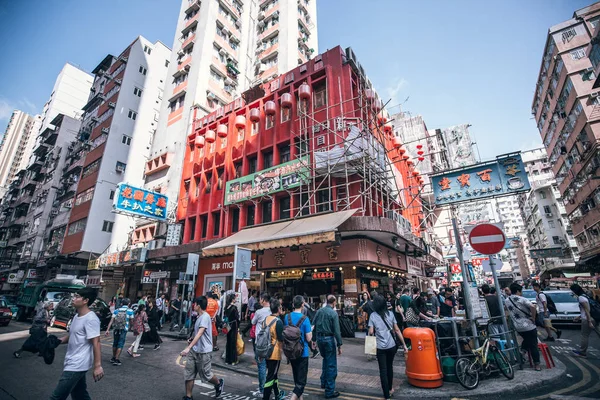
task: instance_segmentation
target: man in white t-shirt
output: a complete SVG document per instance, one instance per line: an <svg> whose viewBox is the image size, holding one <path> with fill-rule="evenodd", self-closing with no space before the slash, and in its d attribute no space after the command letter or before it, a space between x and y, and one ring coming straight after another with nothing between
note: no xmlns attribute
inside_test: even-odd
<svg viewBox="0 0 600 400"><path fill-rule="evenodd" d="M93 375L95 383L104 377L104 372L101 363L100 330L100 322L95 313L88 308L97 299L97 290L86 287L75 293L72 303L77 312L73 319L69 333L60 340L62 344L69 343L65 357L63 374L49 400L65 400L71 395L72 400L87 400L91 399L87 391L86 378L87 371L93 367Z"/></svg>
<svg viewBox="0 0 600 400"><path fill-rule="evenodd" d="M580 350L573 350L574 355L581 357L587 357L587 351L589 343L589 337L592 331L595 331L600 338L600 327L591 315L589 299L580 285L576 284L572 284L570 287L571 291L577 296L580 310L580 317L575 318L575 322L581 321L581 335Z"/></svg>
<svg viewBox="0 0 600 400"><path fill-rule="evenodd" d="M540 371L540 357L537 340L537 331L535 323L536 315L536 308L529 300L522 296L522 286L513 282L510 286L511 296L508 297L505 303L506 308L516 331L522 336L523 340L521 347L521 351L530 353L534 363L534 367L536 371Z"/></svg>

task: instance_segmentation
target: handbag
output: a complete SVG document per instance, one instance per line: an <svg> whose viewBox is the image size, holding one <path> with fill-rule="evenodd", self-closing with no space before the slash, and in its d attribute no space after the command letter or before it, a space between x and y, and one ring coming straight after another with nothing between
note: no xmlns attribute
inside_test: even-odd
<svg viewBox="0 0 600 400"><path fill-rule="evenodd" d="M412 307L409 307L406 312L405 314L406 320L406 322L411 324L414 325L418 325L420 318L419 320L419 315L417 314L416 313Z"/></svg>
<svg viewBox="0 0 600 400"><path fill-rule="evenodd" d="M149 332L151 330L149 324L146 322L144 322L143 326L144 332Z"/></svg>
<svg viewBox="0 0 600 400"><path fill-rule="evenodd" d="M245 343L240 333L238 331L236 346L237 351L237 355L240 356L244 354L245 352Z"/></svg>
<svg viewBox="0 0 600 400"><path fill-rule="evenodd" d="M365 354L368 355L376 355L377 353L377 346L376 337L374 336L368 336L368 334L365 338Z"/></svg>
<svg viewBox="0 0 600 400"><path fill-rule="evenodd" d="M385 316L384 318L382 318L382 319L384 323L390 332L390 333L392 336L396 345L396 347L400 347L403 345L396 333L390 326L386 320Z"/></svg>

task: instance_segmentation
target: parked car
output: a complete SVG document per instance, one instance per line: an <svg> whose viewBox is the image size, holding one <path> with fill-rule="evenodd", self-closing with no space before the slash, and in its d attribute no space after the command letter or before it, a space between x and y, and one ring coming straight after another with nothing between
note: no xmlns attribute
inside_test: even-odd
<svg viewBox="0 0 600 400"><path fill-rule="evenodd" d="M12 319L13 315L12 312L8 306L7 302L4 300L0 300L0 326L8 326L8 325Z"/></svg>
<svg viewBox="0 0 600 400"><path fill-rule="evenodd" d="M69 331L74 316L76 312L72 304L73 298L72 294L63 298L56 307L50 322L50 327L61 327ZM90 310L96 314L100 320L100 325L102 330L106 329L111 319L111 312L107 303L103 300L98 298L90 307Z"/></svg>
<svg viewBox="0 0 600 400"><path fill-rule="evenodd" d="M0 296L0 300L4 300L7 304L12 313L12 318L15 319L18 311L18 307L16 304L16 300L15 296Z"/></svg>
<svg viewBox="0 0 600 400"><path fill-rule="evenodd" d="M551 314L550 317L553 322L570 324L575 322L573 320L580 315L579 305L577 298L572 295L571 291L567 290L551 290L543 292L552 299L556 306L557 310L557 314Z"/></svg>

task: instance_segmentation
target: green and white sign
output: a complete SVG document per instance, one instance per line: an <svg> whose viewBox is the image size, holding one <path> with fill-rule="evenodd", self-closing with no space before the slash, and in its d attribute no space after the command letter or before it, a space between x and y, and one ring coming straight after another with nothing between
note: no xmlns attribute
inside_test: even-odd
<svg viewBox="0 0 600 400"><path fill-rule="evenodd" d="M227 182L225 193L225 205L235 204L250 199L255 198L285 190L298 187L303 183L307 181L309 177L309 156L300 158L236 179Z"/></svg>

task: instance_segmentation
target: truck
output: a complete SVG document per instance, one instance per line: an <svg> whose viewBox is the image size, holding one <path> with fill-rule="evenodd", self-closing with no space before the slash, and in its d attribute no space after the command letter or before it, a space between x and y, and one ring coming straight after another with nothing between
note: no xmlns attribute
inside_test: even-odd
<svg viewBox="0 0 600 400"><path fill-rule="evenodd" d="M21 289L16 304L18 308L16 320L20 321L24 321L32 317L37 305L41 302L53 302L55 306L66 296L86 286L83 280L72 278L57 278L42 282L27 282Z"/></svg>

